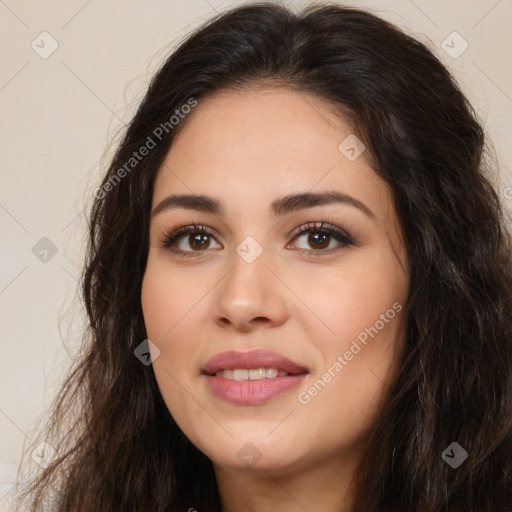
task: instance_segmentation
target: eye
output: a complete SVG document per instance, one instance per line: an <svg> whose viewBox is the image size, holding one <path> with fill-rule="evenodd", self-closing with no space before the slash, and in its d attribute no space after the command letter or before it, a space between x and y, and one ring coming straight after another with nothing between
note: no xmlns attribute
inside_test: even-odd
<svg viewBox="0 0 512 512"><path fill-rule="evenodd" d="M314 222L302 226L297 230L293 236L292 241L302 239L311 248L305 247L299 247L298 249L311 255L319 255L330 254L342 248L354 245L354 241L349 235L339 228L333 225L322 222ZM212 240L215 241L213 234L206 226L195 224L179 228L169 234L166 234L161 241L161 246L165 248L170 249L185 256L193 256L212 248ZM217 245L214 249L223 249L216 241ZM286 248L290 248L289 244Z"/></svg>
<svg viewBox="0 0 512 512"><path fill-rule="evenodd" d="M205 251L210 248L211 241L214 240L213 235L205 226L193 224L194 225L184 226L165 236L162 241L162 246L165 248L170 248L176 252L182 253L184 256L188 253L195 253Z"/></svg>
<svg viewBox="0 0 512 512"><path fill-rule="evenodd" d="M299 249L314 254L324 253L329 254L341 248L354 245L354 240L346 233L335 226L321 222L311 223L301 226L294 236L293 240L298 240L302 239L311 249L307 247L299 247Z"/></svg>

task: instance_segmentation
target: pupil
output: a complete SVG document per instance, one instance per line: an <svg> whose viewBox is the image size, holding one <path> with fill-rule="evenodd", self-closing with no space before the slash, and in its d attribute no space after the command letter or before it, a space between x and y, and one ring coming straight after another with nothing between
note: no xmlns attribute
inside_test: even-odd
<svg viewBox="0 0 512 512"><path fill-rule="evenodd" d="M309 243L313 244L312 245L316 244L320 244L322 246L319 248L323 248L329 245L328 243L328 239L329 235L325 234L317 233L311 233L309 239ZM327 239L327 243L325 243L326 241Z"/></svg>
<svg viewBox="0 0 512 512"><path fill-rule="evenodd" d="M203 249L207 247L208 245L209 244L204 242L208 242L208 235L200 234L196 234L193 238L192 240L191 247L195 249Z"/></svg>

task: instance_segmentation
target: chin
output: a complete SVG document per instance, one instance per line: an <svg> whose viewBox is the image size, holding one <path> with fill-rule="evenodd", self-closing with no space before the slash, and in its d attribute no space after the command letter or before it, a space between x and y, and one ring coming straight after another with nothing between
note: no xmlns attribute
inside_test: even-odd
<svg viewBox="0 0 512 512"><path fill-rule="evenodd" d="M205 446L204 453L211 459L214 464L231 469L239 470L244 469L252 471L263 471L274 472L294 466L299 460L298 454L292 446L287 446L283 437L273 439L256 436L236 436L225 443L218 443L210 448Z"/></svg>

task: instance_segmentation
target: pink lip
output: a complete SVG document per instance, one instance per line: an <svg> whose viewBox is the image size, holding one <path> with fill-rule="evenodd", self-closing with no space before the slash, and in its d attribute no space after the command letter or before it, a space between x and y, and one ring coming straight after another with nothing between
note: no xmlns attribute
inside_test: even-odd
<svg viewBox="0 0 512 512"><path fill-rule="evenodd" d="M291 374L297 374L307 372L307 368L301 366L285 357L273 352L261 349L257 349L246 352L230 351L219 354L211 358L202 369L202 373L209 375L213 375L218 371L228 369L246 369L266 367L267 368L276 368L279 370L283 370Z"/></svg>
<svg viewBox="0 0 512 512"><path fill-rule="evenodd" d="M299 385L309 371L285 357L273 352L259 349L246 352L231 351L219 354L210 359L202 369L212 392L218 397L222 399L238 405L254 405L263 403ZM284 370L292 375L269 379L238 381L218 377L214 374L220 370L231 369L249 369L262 367Z"/></svg>

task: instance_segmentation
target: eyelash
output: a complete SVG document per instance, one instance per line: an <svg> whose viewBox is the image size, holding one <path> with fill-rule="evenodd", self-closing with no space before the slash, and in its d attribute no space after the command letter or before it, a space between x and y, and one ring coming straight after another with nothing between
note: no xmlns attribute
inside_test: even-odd
<svg viewBox="0 0 512 512"><path fill-rule="evenodd" d="M298 238L305 233L317 233L328 235L332 237L341 244L339 247L323 250L315 250L297 249L312 256L318 255L320 256L329 255L341 249L355 245L355 240L347 233L333 225L323 222L311 222L300 227L293 235L292 241ZM181 227L169 233L165 234L161 240L161 245L163 248L170 249L185 256L194 256L207 251L184 251L171 248L183 236L189 234L203 234L213 237L213 233L211 233L205 225L195 224Z"/></svg>

